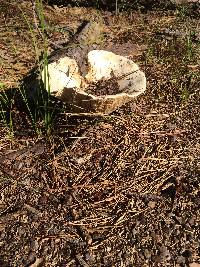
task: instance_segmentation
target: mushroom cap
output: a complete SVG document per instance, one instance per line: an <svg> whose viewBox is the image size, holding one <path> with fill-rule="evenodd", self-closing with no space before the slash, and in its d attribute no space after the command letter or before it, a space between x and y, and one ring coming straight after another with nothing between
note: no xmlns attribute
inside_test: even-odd
<svg viewBox="0 0 200 267"><path fill-rule="evenodd" d="M102 50L93 50L88 53L88 60L87 73L84 78L80 73L80 69L76 60L69 57L68 56L61 58L55 62L49 64L42 70L42 79L46 89L50 89L50 92L63 101L74 105L80 107L81 111L85 110L95 112L109 113L146 90L146 78L144 72L141 71L136 63L126 57L118 55L108 51ZM110 88L113 90L112 94L101 94L101 90L97 95L87 92L87 88L89 88L91 84L94 85L104 80L105 81L114 77L116 79L118 86Z"/></svg>

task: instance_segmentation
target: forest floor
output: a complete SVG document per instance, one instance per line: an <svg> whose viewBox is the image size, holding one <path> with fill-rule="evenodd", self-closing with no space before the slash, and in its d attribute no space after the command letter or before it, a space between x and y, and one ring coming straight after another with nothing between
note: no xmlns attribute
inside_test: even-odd
<svg viewBox="0 0 200 267"><path fill-rule="evenodd" d="M70 114L63 112L57 116L50 135L34 134L29 117L14 108L12 112L12 125L6 125L2 120L0 127L0 267L37 266L161 266L191 267L200 266L200 140L200 121L199 117L200 93L200 21L197 13L183 5L175 10L156 10L143 13L136 11L113 13L90 8L44 6L45 19L48 23L48 52L51 53L56 45L69 41L69 33L63 29L67 28L74 32L83 20L103 21L104 25L104 34L100 41L115 48L117 53L125 54L135 61L146 74L147 82L146 92L111 114L102 116ZM29 1L21 2L0 0L0 87L1 91L19 86L19 81L37 64L37 60L44 48L44 39L37 28L33 10ZM34 51L34 37L38 48Z"/></svg>

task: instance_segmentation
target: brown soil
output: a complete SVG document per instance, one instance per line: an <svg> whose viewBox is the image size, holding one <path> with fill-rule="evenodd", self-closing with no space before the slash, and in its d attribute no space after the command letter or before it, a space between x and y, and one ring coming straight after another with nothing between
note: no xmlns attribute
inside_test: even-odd
<svg viewBox="0 0 200 267"><path fill-rule="evenodd" d="M88 116L63 112L57 115L50 135L37 136L34 132L31 121L24 113L14 108L12 112L12 130L9 135L3 121L0 128L0 266L139 266L192 266L200 264L199 230L200 214L199 162L200 156L200 131L199 108L200 99L199 56L199 44L196 38L192 38L191 33L199 34L199 20L179 11L167 12L160 11L143 14L139 12L122 13L118 15L85 8L59 8L46 6L44 10L46 19L53 27L48 30L49 52L55 48L52 43L68 41L68 34L57 29L56 26L70 27L74 33L83 19L96 19L103 18L106 22L104 46L129 43L135 44L139 49L129 51L129 56L139 65L146 75L148 83L146 92L109 116L96 117L92 115ZM19 6L25 11L30 22L34 25L33 13L29 2L0 1L0 9L4 11L1 19L1 88L6 89L17 85L19 80L35 65L36 59L29 30ZM44 46L40 33L35 29L40 54ZM184 31L186 35L172 36L166 29ZM44 121L39 121L37 127L42 133L44 129Z"/></svg>
<svg viewBox="0 0 200 267"><path fill-rule="evenodd" d="M91 84L87 88L86 92L90 94L96 95L96 96L113 95L120 93L121 93L121 91L116 77L114 77L107 80L101 80L95 83Z"/></svg>

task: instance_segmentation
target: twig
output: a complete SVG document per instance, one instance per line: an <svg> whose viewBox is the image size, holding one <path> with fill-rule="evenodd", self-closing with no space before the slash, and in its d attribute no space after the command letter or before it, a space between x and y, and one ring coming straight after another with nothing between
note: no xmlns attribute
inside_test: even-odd
<svg viewBox="0 0 200 267"><path fill-rule="evenodd" d="M76 257L80 264L84 267L90 267L90 265L89 265L85 262L86 261L82 259L84 258L80 257L82 256L78 254L77 256L76 254Z"/></svg>

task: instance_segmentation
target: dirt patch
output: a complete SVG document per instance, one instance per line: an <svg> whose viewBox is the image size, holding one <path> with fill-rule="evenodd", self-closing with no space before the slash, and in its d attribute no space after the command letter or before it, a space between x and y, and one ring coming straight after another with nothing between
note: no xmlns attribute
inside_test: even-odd
<svg viewBox="0 0 200 267"><path fill-rule="evenodd" d="M121 93L121 91L119 85L117 81L117 78L114 77L107 80L101 80L96 83L90 84L86 91L87 93L96 95L97 96L109 95L113 95Z"/></svg>

